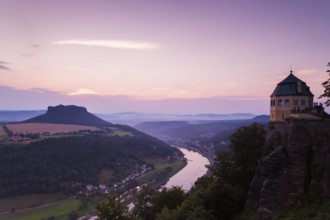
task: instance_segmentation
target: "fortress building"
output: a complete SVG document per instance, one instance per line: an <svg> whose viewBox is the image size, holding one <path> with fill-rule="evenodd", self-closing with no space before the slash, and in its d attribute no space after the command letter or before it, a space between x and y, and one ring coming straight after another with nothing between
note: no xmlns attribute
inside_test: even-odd
<svg viewBox="0 0 330 220"><path fill-rule="evenodd" d="M303 113L309 111L313 108L313 98L314 96L305 82L293 75L291 70L289 76L279 83L277 85L274 91L270 97L270 121L282 121L286 118L293 117L299 117L299 113Z"/></svg>

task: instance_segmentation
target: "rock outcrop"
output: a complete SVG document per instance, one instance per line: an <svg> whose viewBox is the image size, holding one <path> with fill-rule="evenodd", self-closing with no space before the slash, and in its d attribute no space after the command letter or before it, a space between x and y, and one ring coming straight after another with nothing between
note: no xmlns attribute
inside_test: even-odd
<svg viewBox="0 0 330 220"><path fill-rule="evenodd" d="M45 123L66 124L85 125L94 126L108 126L112 125L112 124L99 118L96 116L88 112L86 108L84 107L77 106L73 105L63 106L65 105L57 105L59 106L51 107L53 106L48 107L48 109L46 113L24 121L26 123Z"/></svg>
<svg viewBox="0 0 330 220"><path fill-rule="evenodd" d="M251 183L245 208L248 209L258 206L258 214L260 220L265 220L270 219L279 212L295 206L300 203L300 200L305 194L318 192L323 195L330 196L330 121L318 121L291 119L284 122L270 122L265 145L263 151L263 156L256 171L255 175Z"/></svg>

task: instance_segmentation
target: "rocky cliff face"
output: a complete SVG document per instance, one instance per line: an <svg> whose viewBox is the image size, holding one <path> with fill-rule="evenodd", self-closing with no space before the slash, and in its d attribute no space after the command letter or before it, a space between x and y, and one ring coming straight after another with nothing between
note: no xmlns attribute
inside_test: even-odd
<svg viewBox="0 0 330 220"><path fill-rule="evenodd" d="M263 150L263 155L250 186L250 190L248 194L248 199L246 205L246 209L258 206L259 219L264 220L270 219L279 212L299 204L301 198L305 195L309 193L319 192L324 195L330 196L330 121L312 121L292 119L282 123L269 123L269 129L267 135L266 143Z"/></svg>

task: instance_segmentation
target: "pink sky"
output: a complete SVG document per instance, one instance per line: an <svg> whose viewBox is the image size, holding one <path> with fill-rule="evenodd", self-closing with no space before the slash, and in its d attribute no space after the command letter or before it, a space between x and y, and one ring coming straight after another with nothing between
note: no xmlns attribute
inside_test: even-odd
<svg viewBox="0 0 330 220"><path fill-rule="evenodd" d="M325 0L282 0L270 1L260 0L238 1L205 0L201 1L185 0L181 1L167 0L152 1L104 0L0 0L0 48L0 109L45 109L48 105L69 104L80 104L96 112L141 111L146 112L197 113L217 113L248 112L257 114L268 113L269 109L268 103L269 97L278 82L287 76L292 64L294 74L306 82L317 98L322 92L321 82L326 79L326 65L330 60L330 43L329 15L330 2Z"/></svg>

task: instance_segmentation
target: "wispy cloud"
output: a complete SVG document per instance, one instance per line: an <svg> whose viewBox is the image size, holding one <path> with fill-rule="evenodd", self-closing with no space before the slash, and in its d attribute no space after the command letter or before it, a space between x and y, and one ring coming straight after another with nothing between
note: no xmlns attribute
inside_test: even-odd
<svg viewBox="0 0 330 220"><path fill-rule="evenodd" d="M297 75L304 76L318 75L322 72L320 70L312 69L302 69L304 70L299 70L297 71Z"/></svg>
<svg viewBox="0 0 330 220"><path fill-rule="evenodd" d="M79 40L75 39L77 40L65 40L53 42L53 44L64 45L77 45L92 46L96 46L110 48L119 49L123 49L144 50L152 50L159 49L160 47L159 43L151 42L140 41L120 40Z"/></svg>
<svg viewBox="0 0 330 220"><path fill-rule="evenodd" d="M10 71L10 67L9 69L6 65L9 63L6 62L0 61L0 70L3 70Z"/></svg>
<svg viewBox="0 0 330 220"><path fill-rule="evenodd" d="M77 91L69 93L68 95L72 96L83 95L98 95L98 93L90 89L85 88L81 88L77 90Z"/></svg>

